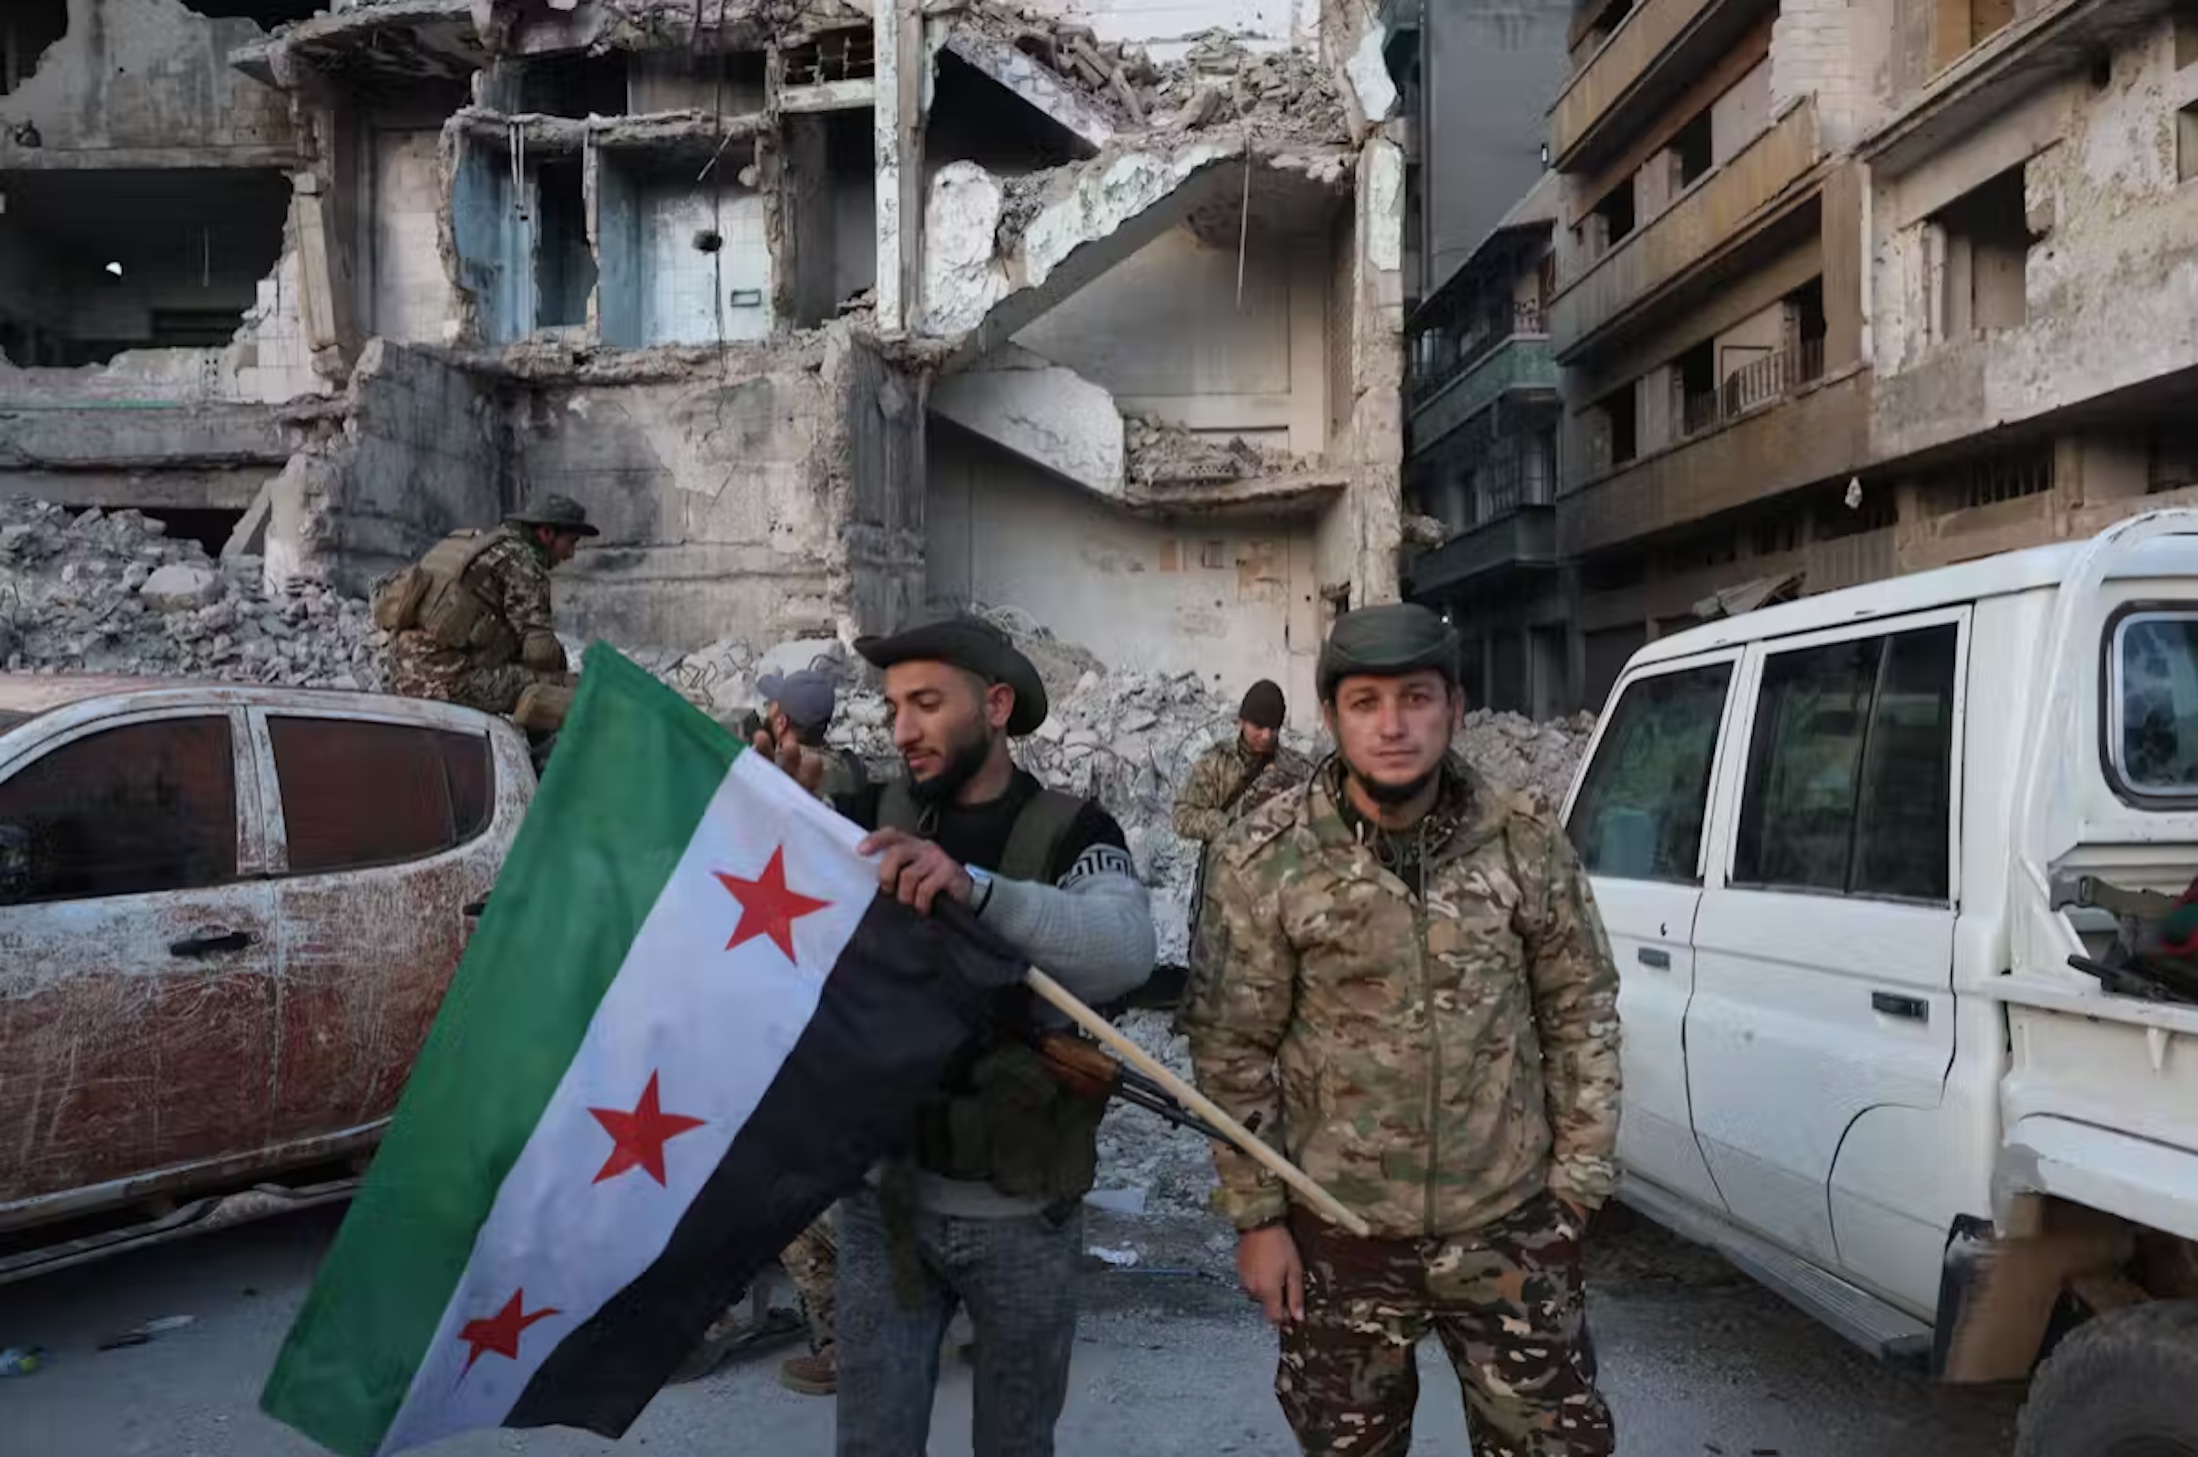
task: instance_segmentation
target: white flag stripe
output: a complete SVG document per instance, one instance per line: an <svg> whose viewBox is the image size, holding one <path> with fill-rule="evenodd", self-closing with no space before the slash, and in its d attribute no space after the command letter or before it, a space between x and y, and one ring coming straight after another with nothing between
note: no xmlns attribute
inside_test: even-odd
<svg viewBox="0 0 2198 1457"><path fill-rule="evenodd" d="M759 753L736 758L601 1002L578 1051L476 1238L470 1262L380 1449L391 1454L460 1430L499 1425L556 1344L654 1263L689 1204L771 1084L816 1008L823 981L875 896L875 871L852 855L860 833L794 785ZM638 1167L593 1184L615 1144L590 1108L632 1111L655 1073L663 1112L708 1120L664 1144L666 1187ZM754 881L781 847L788 889L831 905L792 922L798 966L765 934L727 950L743 908L714 872ZM459 1335L468 1322L496 1315L522 1289L527 1313L553 1307L558 1313L524 1329L516 1361L488 1352L466 1367L471 1348Z"/></svg>

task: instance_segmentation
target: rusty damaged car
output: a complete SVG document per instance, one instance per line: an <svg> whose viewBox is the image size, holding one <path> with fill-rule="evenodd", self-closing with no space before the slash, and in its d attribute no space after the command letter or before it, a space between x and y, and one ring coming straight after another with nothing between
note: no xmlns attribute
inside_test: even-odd
<svg viewBox="0 0 2198 1457"><path fill-rule="evenodd" d="M0 1281L348 1193L373 1151L513 838L535 783L523 737L507 722L450 705L374 695L238 685L0 674Z"/></svg>

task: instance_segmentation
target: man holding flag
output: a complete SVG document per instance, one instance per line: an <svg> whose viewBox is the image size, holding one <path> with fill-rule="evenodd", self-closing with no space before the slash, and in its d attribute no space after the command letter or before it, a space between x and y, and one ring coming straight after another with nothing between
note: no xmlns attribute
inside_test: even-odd
<svg viewBox="0 0 2198 1457"><path fill-rule="evenodd" d="M470 1428L564 1425L620 1436L739 1288L873 1166L910 1146L912 1115L975 1035L996 1035L998 1003L1028 966L979 922L987 904L905 838L883 846L889 897L856 828L634 664L601 644L590 650L560 752L535 798L377 1156L261 1396L267 1411L346 1457L405 1451ZM1094 927L1041 896L1006 890L989 913L1035 948ZM989 686L982 693L995 726L1030 705ZM1071 976L1133 958L1065 955ZM904 695L904 712L921 721L938 695ZM1091 876L1112 875L1127 863L1118 848ZM920 1425L899 1450L922 1451ZM1083 906L1109 897L1059 892ZM941 892L971 908L940 908Z"/></svg>
<svg viewBox="0 0 2198 1457"><path fill-rule="evenodd" d="M942 1340L957 1305L966 1308L974 1329L974 1457L1049 1457L1067 1387L1082 1247L1081 1201L1096 1176L1096 1132L1105 1103L1059 1083L1030 1042L1042 1019L1029 992L1018 986L995 996L989 1027L955 1062L921 1109L914 1156L886 1164L840 1210L838 1457L924 1457ZM1044 788L1010 759L1008 741L1038 729L1049 709L1038 671L995 626L959 615L855 646L884 676L884 688L907 778L874 787L842 808L872 832L859 848L877 856L882 892L929 916L950 901L1087 1002L1107 1002L1135 988L1150 974L1156 947L1149 905L1118 824L1097 804Z"/></svg>

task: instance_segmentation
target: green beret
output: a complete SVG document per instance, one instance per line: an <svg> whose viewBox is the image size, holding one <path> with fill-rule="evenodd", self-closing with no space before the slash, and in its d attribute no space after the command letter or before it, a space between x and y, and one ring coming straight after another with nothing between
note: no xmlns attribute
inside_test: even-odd
<svg viewBox="0 0 2198 1457"><path fill-rule="evenodd" d="M1319 654L1316 675L1319 697L1324 703L1333 701L1340 681L1349 676L1397 677L1430 669L1440 672L1446 682L1455 687L1459 680L1459 644L1455 632L1439 615L1421 605L1401 603L1366 607L1341 615Z"/></svg>

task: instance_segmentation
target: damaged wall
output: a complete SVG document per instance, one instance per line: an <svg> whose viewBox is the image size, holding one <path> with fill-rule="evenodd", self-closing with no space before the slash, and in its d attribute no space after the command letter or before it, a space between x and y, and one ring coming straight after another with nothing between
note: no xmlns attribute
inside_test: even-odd
<svg viewBox="0 0 2198 1457"><path fill-rule="evenodd" d="M540 383L522 388L512 426L514 472L524 491L565 493L584 504L603 532L559 578L560 621L572 631L632 643L686 649L733 634L763 642L836 633L845 621L877 622L914 594L911 542L922 530L921 508L892 482L911 478L918 402L906 381L885 379L884 366L843 340L671 360L644 383ZM885 414L896 393L907 398L898 414Z"/></svg>
<svg viewBox="0 0 2198 1457"><path fill-rule="evenodd" d="M2180 181L2198 167L2198 149L2178 135L2198 99L2198 67L2177 68L2174 22L2162 21L2139 41L2114 52L2103 88L2072 77L1894 181L1880 181L1874 212L1878 225L1872 317L1877 369L1872 408L1872 453L1891 459L2198 367L2198 342L2186 324L2198 310L2198 261L2187 241L2198 234L2198 192ZM2021 168L2022 220L2032 239L2022 259L2021 324L1947 330L1945 254L1959 243L1958 204L2012 166Z"/></svg>
<svg viewBox="0 0 2198 1457"><path fill-rule="evenodd" d="M330 583L353 595L364 595L373 580L411 561L431 543L457 527L494 525L506 508L505 449L493 384L431 351L375 339L363 352L349 384L341 436L295 456L274 486L265 555L270 582L301 578Z"/></svg>
<svg viewBox="0 0 2198 1457"><path fill-rule="evenodd" d="M1270 677L1284 685L1298 722L1309 722L1313 693L1312 667L1320 636L1311 531L1305 524L1271 520L1156 522L1127 515L953 426L936 426L928 446L928 591L933 602L1020 608L1057 635L1089 648L1110 666L1165 672L1193 672L1225 693L1238 693L1257 677Z"/></svg>
<svg viewBox="0 0 2198 1457"><path fill-rule="evenodd" d="M0 103L0 167L215 165L282 165L294 152L288 107L281 94L230 69L229 52L264 35L247 19L206 19L175 0L68 0L69 30L45 52L35 73ZM36 131L38 146L26 146L19 128L28 122Z"/></svg>

